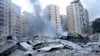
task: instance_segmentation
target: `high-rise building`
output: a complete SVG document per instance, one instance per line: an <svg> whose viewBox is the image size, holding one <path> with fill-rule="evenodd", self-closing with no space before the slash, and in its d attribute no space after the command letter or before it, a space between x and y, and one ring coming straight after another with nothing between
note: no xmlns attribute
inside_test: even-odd
<svg viewBox="0 0 100 56"><path fill-rule="evenodd" d="M55 29L53 31L57 34L58 34L61 28L61 22L59 10L59 7L55 5L49 5L44 9L44 13L43 13L45 18L50 21L53 25L53 29Z"/></svg>
<svg viewBox="0 0 100 56"><path fill-rule="evenodd" d="M66 22L67 18L66 15L60 15L61 23L61 24L63 31L67 31L67 20Z"/></svg>
<svg viewBox="0 0 100 56"><path fill-rule="evenodd" d="M84 21L83 25L84 27L84 31L85 33L89 33L89 16L87 15L89 15L87 10L85 9L83 9L84 16L84 20L82 21Z"/></svg>
<svg viewBox="0 0 100 56"><path fill-rule="evenodd" d="M0 35L1 37L6 36L10 35L9 34L9 13L10 9L8 8L10 8L11 0L7 1L9 0L0 0Z"/></svg>
<svg viewBox="0 0 100 56"><path fill-rule="evenodd" d="M23 40L24 34L24 20L23 22L24 18L24 15L22 13L21 18L21 36L20 40Z"/></svg>
<svg viewBox="0 0 100 56"><path fill-rule="evenodd" d="M93 22L89 22L89 34L94 34L94 30L92 26Z"/></svg>
<svg viewBox="0 0 100 56"><path fill-rule="evenodd" d="M9 29L10 35L17 36L17 37L21 37L21 31L20 33L21 29L21 8L18 6L12 3L10 5L9 18Z"/></svg>
<svg viewBox="0 0 100 56"><path fill-rule="evenodd" d="M33 32L33 27L34 29L33 25L34 27L33 23L34 24L33 20L34 22L34 17L32 13L27 13L29 12L24 11L22 16L22 20L23 24L22 23L23 27L22 25L23 29L23 37L27 37L25 38L29 37L27 38L32 37L33 37L34 33Z"/></svg>
<svg viewBox="0 0 100 56"><path fill-rule="evenodd" d="M87 17L89 15L85 15L85 17L84 16L84 10L83 12L84 9L80 1L81 0L73 0L75 1L71 2L71 5L67 6L67 19L68 31L71 32L75 32L80 34L84 34L85 33L84 30L84 18Z"/></svg>
<svg viewBox="0 0 100 56"><path fill-rule="evenodd" d="M2 37L12 35L20 37L20 17L21 11L20 7L12 3L11 0L0 0L0 36Z"/></svg>

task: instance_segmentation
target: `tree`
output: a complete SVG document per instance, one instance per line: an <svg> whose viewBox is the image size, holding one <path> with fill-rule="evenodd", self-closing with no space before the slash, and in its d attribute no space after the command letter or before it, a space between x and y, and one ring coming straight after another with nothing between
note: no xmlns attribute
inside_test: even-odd
<svg viewBox="0 0 100 56"><path fill-rule="evenodd" d="M96 18L95 22L94 20L92 26L94 30L94 32L99 33L100 33L100 18Z"/></svg>

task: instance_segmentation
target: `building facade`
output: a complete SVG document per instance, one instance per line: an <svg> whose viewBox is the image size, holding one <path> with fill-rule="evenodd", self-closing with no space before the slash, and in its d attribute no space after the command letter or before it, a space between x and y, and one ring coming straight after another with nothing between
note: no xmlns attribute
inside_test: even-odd
<svg viewBox="0 0 100 56"><path fill-rule="evenodd" d="M67 17L68 31L71 32L75 32L81 34L85 34L85 32L84 27L85 29L84 24L84 18L85 18L89 15L85 14L84 13L84 9L80 1L81 0L73 0L75 1L71 2L71 5L67 6ZM85 15L85 16L84 17L84 15Z"/></svg>
<svg viewBox="0 0 100 56"><path fill-rule="evenodd" d="M11 35L14 35L20 37L20 31L19 28L20 30L19 24L20 26L20 17L21 11L20 7L12 3L11 0L0 0L0 36L3 37Z"/></svg>
<svg viewBox="0 0 100 56"><path fill-rule="evenodd" d="M57 35L61 30L61 22L59 10L59 7L55 5L49 5L44 9L44 13L43 13L45 18L51 22L53 26L53 30Z"/></svg>
<svg viewBox="0 0 100 56"><path fill-rule="evenodd" d="M89 34L89 15L87 10L85 9L83 9L84 16L84 20L82 21L84 21L83 26L84 24L84 32L88 34Z"/></svg>
<svg viewBox="0 0 100 56"><path fill-rule="evenodd" d="M28 38L26 37L30 38L28 37L33 37L34 34L33 29L34 31L33 27L34 29L34 24L33 20L34 22L34 17L32 13L27 13L29 12L24 11L22 17L22 23L23 27L22 25L23 29L23 35L22 33L23 37L24 37Z"/></svg>
<svg viewBox="0 0 100 56"><path fill-rule="evenodd" d="M67 31L67 20L66 22L67 19L66 15L60 15L61 23L62 28L64 32Z"/></svg>
<svg viewBox="0 0 100 56"><path fill-rule="evenodd" d="M10 5L9 18L9 29L10 35L17 36L17 37L21 37L21 8L18 6L12 3Z"/></svg>
<svg viewBox="0 0 100 56"><path fill-rule="evenodd" d="M93 22L89 22L89 34L94 34L95 33L93 27L92 26Z"/></svg>
<svg viewBox="0 0 100 56"><path fill-rule="evenodd" d="M9 0L0 0L0 35L1 37L6 36L10 35L9 34L9 11L11 0L7 1Z"/></svg>

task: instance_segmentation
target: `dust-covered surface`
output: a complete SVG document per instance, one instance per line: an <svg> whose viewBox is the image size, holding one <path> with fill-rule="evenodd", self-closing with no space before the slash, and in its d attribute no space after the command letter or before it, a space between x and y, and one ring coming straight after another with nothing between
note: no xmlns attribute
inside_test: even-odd
<svg viewBox="0 0 100 56"><path fill-rule="evenodd" d="M66 39L53 38L47 37L49 36L45 36L41 35L43 36L38 36L34 37L30 40L28 41L18 42L18 40L10 39L4 41L5 44L1 45L0 46L0 51L1 49L0 54L0 56L5 56L3 55L12 56L100 56L100 43L99 41L95 42L88 41L87 43L77 42L70 41ZM2 51L3 50L5 51Z"/></svg>
<svg viewBox="0 0 100 56"><path fill-rule="evenodd" d="M2 55L4 54L8 56L26 56L30 55L35 56L100 56L100 47L99 42L89 42L85 44L81 43L81 45L78 43L76 43L71 41L55 38L57 39L50 38L46 36L38 36L29 41L26 41L17 43L17 41L12 39L13 40L7 40L7 43L5 40L5 43L6 45L0 46L1 48L0 49L5 49L6 51L7 52L2 52L1 51L0 56L4 56ZM12 46L19 46L14 49L13 48L11 49ZM13 43L13 45L7 45L9 43ZM8 46L9 47L5 48L4 47ZM12 50L13 51L8 51L8 50Z"/></svg>

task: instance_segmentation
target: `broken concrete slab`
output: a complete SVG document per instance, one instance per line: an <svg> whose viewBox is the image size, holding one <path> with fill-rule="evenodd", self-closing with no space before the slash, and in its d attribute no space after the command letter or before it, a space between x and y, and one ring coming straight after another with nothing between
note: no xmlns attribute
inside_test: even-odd
<svg viewBox="0 0 100 56"><path fill-rule="evenodd" d="M26 42L21 42L20 45L21 46L26 50L28 51L32 51L32 45L30 45Z"/></svg>
<svg viewBox="0 0 100 56"><path fill-rule="evenodd" d="M3 56L9 54L14 50L16 50L18 46L17 47L17 42L11 41L5 41L3 45L0 45L0 56Z"/></svg>
<svg viewBox="0 0 100 56"><path fill-rule="evenodd" d="M64 44L63 45L72 47L73 49L82 50L84 49L79 45L70 41L65 40L61 40L60 43Z"/></svg>
<svg viewBox="0 0 100 56"><path fill-rule="evenodd" d="M46 51L44 52L49 51L54 49L63 48L64 48L64 45L60 44L58 45L53 45L44 47L38 50L39 51Z"/></svg>
<svg viewBox="0 0 100 56"><path fill-rule="evenodd" d="M25 56L25 51L17 49L18 50L13 51L9 56Z"/></svg>

